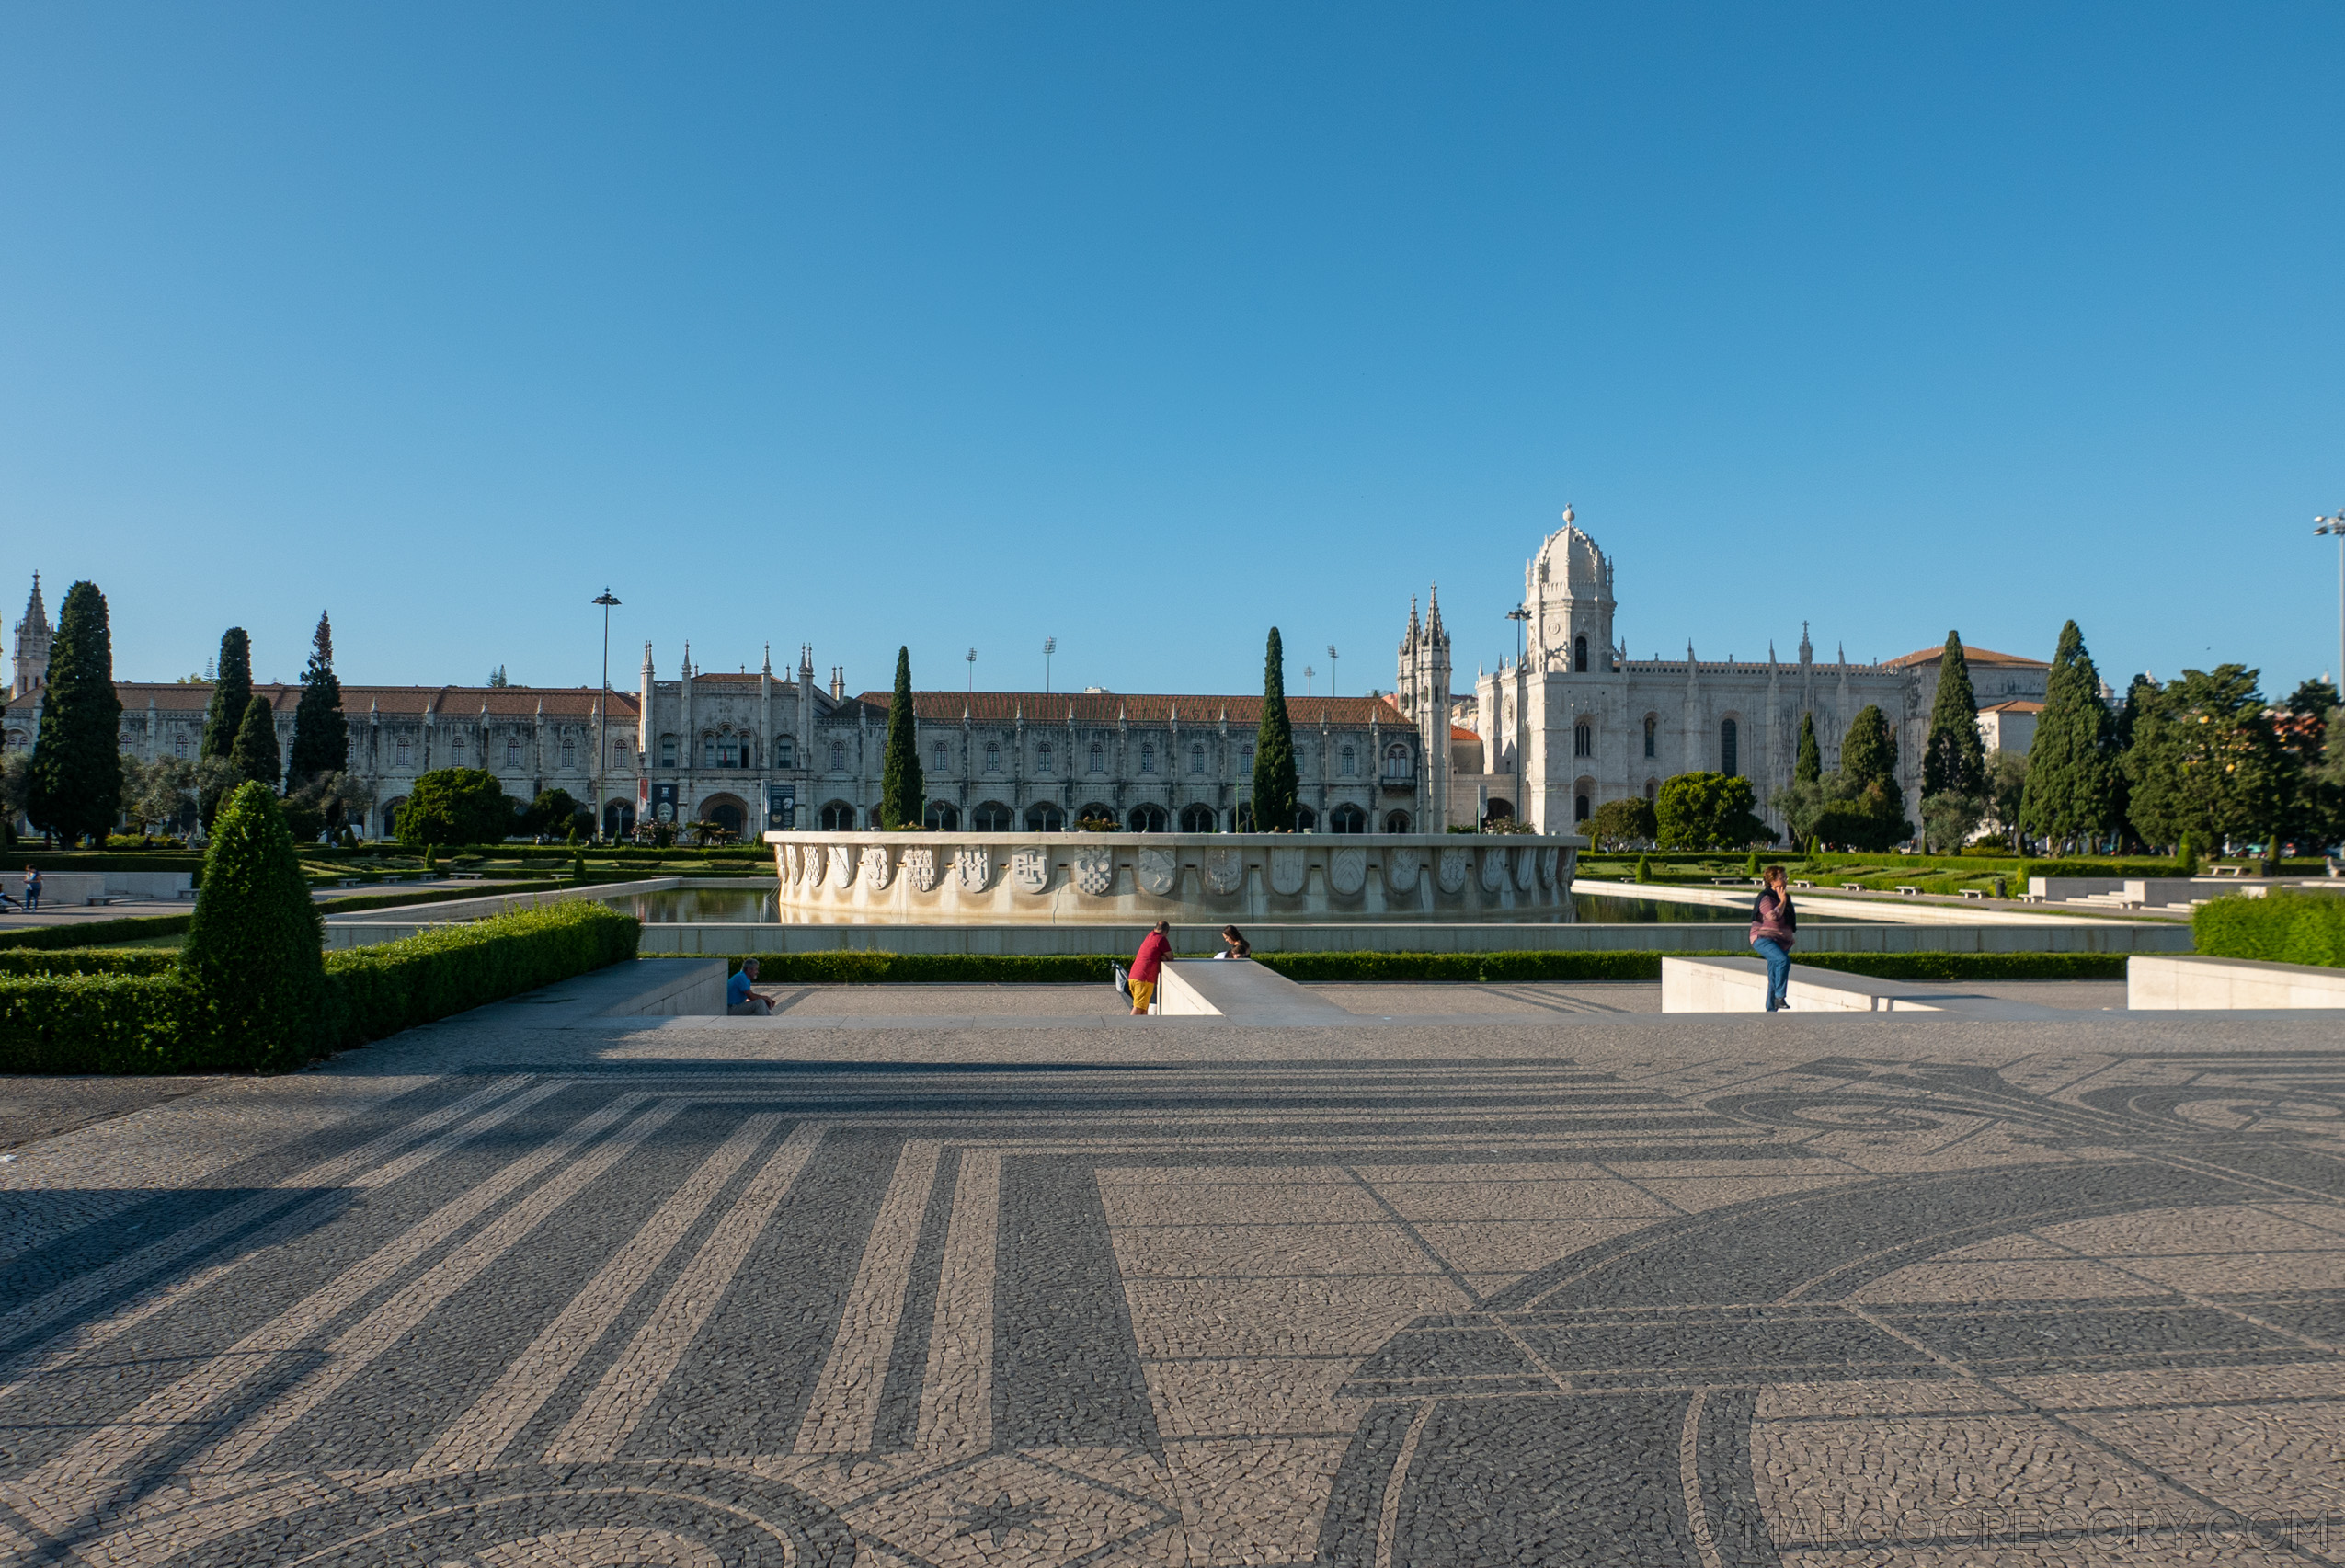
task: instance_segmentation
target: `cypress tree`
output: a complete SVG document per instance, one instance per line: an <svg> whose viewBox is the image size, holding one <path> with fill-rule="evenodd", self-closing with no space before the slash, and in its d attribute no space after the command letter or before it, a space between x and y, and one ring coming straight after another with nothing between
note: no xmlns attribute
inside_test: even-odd
<svg viewBox="0 0 2345 1568"><path fill-rule="evenodd" d="M2075 621L2065 623L2047 682L2046 703L2029 751L2029 768L2019 814L2021 826L2047 840L2068 842L2105 830L2115 820L2119 804L2114 720L2099 696L2100 680Z"/></svg>
<svg viewBox="0 0 2345 1568"><path fill-rule="evenodd" d="M1812 713L1803 712L1801 720L1793 782L1803 784L1817 784L1823 777L1820 749L1815 733Z"/></svg>
<svg viewBox="0 0 2345 1568"><path fill-rule="evenodd" d="M1894 790L1898 751L1895 738L1878 705L1868 704L1854 716L1842 741L1840 772L1851 796L1860 794L1867 785L1879 782Z"/></svg>
<svg viewBox="0 0 2345 1568"><path fill-rule="evenodd" d="M1652 882L1652 868L1649 856L1641 853L1635 865L1634 879L1638 884L1646 884Z"/></svg>
<svg viewBox="0 0 2345 1568"><path fill-rule="evenodd" d="M924 804L924 783L918 756L908 647L900 647L888 716L882 780L881 825L884 829L921 825Z"/></svg>
<svg viewBox="0 0 2345 1568"><path fill-rule="evenodd" d="M38 827L59 835L68 845L82 834L104 836L120 816L122 784L120 726L121 709L112 673L109 622L106 601L94 582L74 582L64 598L52 649L30 769L27 813Z"/></svg>
<svg viewBox="0 0 2345 1568"><path fill-rule="evenodd" d="M278 747L271 706L268 698L256 694L249 698L245 716L235 737L231 759L245 781L262 783L275 792L281 772L280 753Z"/></svg>
<svg viewBox="0 0 2345 1568"><path fill-rule="evenodd" d="M199 753L203 758L231 759L236 737L252 696L248 637L243 627L232 627L222 636L214 683L207 707ZM223 796L217 790L205 792L199 800L200 818L208 830L216 817Z"/></svg>
<svg viewBox="0 0 2345 1568"><path fill-rule="evenodd" d="M1264 697L1257 736L1252 783L1252 812L1253 830L1258 832L1292 830L1296 818L1298 791L1290 721L1285 700L1283 679L1283 647L1279 629L1272 627L1267 636Z"/></svg>
<svg viewBox="0 0 2345 1568"><path fill-rule="evenodd" d="M266 785L248 782L239 786L222 806L205 857L202 885L177 969L202 1006L220 1065L281 1069L299 1066L325 1039L322 916L312 898L275 795Z"/></svg>
<svg viewBox="0 0 2345 1568"><path fill-rule="evenodd" d="M323 611L314 635L313 650L302 678L302 692L296 711L288 776L289 788L299 789L323 774L342 771L349 765L349 728L342 704L342 692L334 669L330 621Z"/></svg>
<svg viewBox="0 0 2345 1568"><path fill-rule="evenodd" d="M1985 791L1985 752L1977 726L1976 702L1959 634L1950 631L1946 642L1923 761L1923 795L1928 796L1945 794L1976 797Z"/></svg>

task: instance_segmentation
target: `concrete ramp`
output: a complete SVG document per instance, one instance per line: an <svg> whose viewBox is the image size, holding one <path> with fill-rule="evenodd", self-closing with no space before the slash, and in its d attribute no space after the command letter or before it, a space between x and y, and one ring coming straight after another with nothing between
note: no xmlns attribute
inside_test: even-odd
<svg viewBox="0 0 2345 1568"><path fill-rule="evenodd" d="M2127 963L2128 1010L2345 1009L2345 968L2196 956L2133 956Z"/></svg>
<svg viewBox="0 0 2345 1568"><path fill-rule="evenodd" d="M1927 1013L1982 1020L2033 1020L2077 1016L2075 1013L1965 993L1958 984L1913 983L1882 979L1793 964L1790 975L1786 998L1792 1012ZM1765 1013L1766 965L1759 957L1663 958L1663 1013Z"/></svg>
<svg viewBox="0 0 2345 1568"><path fill-rule="evenodd" d="M1167 961L1161 973L1157 1011L1167 1016L1219 1016L1235 1023L1289 1025L1335 1025L1359 1023L1357 1015L1252 960L1207 960Z"/></svg>

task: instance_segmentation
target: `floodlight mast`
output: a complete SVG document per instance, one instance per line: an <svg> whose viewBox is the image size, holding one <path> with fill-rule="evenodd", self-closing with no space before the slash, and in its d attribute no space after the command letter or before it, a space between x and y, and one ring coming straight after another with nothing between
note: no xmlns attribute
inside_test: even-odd
<svg viewBox="0 0 2345 1568"><path fill-rule="evenodd" d="M608 670L608 655L611 610L621 604L606 586L604 593L589 602L603 609L603 633L601 690L598 706L597 724L598 729L594 791L596 808L595 834L602 836L608 806L603 797L606 786L605 769L608 750L607 724L610 686Z"/></svg>
<svg viewBox="0 0 2345 1568"><path fill-rule="evenodd" d="M2339 547L2339 658L2335 678L2345 690L2345 508L2340 508L2338 511L2324 517L2316 517L2316 535L2335 535Z"/></svg>

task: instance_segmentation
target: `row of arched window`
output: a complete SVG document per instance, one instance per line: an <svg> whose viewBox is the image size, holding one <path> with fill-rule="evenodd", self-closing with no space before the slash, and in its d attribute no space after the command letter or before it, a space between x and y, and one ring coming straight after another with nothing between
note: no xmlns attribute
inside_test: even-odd
<svg viewBox="0 0 2345 1568"><path fill-rule="evenodd" d="M1145 739L1137 748L1137 773L1146 776L1161 776L1172 759L1162 756L1156 742ZM1385 748L1385 777L1402 780L1412 775L1411 750L1405 742L1395 741ZM1359 748L1346 743L1335 749L1336 776L1360 777ZM1104 776L1110 773L1108 749L1104 741L1093 740L1087 745L1087 773ZM1209 751L1204 743L1188 746L1185 769L1190 776L1204 777L1209 773ZM933 770L941 774L954 770L954 743L940 740L932 742L930 756ZM1056 750L1052 742L1043 741L1035 746L1035 773L1040 775L1050 775L1056 767ZM997 742L988 742L982 749L982 771L990 775L1003 772L1002 747ZM829 744L829 772L842 773L848 769L848 751L842 739ZM1241 746L1240 771L1252 769L1254 747L1250 742ZM1298 757L1298 766L1304 773L1310 772L1307 755ZM711 761L709 766L730 766L730 761ZM777 760L776 767L789 767L791 762ZM787 747L787 737L778 744Z"/></svg>

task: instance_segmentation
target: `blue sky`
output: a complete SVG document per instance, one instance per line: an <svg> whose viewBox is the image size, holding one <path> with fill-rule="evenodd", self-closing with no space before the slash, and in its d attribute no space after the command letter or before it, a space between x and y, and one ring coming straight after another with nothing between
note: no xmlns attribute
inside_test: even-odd
<svg viewBox="0 0 2345 1568"><path fill-rule="evenodd" d="M921 685L1005 687L1036 687L1049 635L1057 684L1141 691L1257 690L1264 629L1284 627L1291 687L1336 643L1344 692L1387 687L1410 596L1437 578L1462 676L1509 651L1523 562L1568 501L1616 561L1631 654L1790 655L1802 622L1859 658L1965 639L2042 658L2073 615L2108 674L2240 659L2278 692L2337 663L2336 550L2309 523L2345 500L2345 123L2335 109L2345 13L2335 6L16 6L0 10L0 598L12 623L27 575L98 580L111 601L119 673L161 679L200 669L228 624L250 628L262 677L294 678L318 609L331 607L345 681L593 682L607 580L621 684L653 639L660 670L755 668L764 643L876 687L907 641Z"/></svg>

